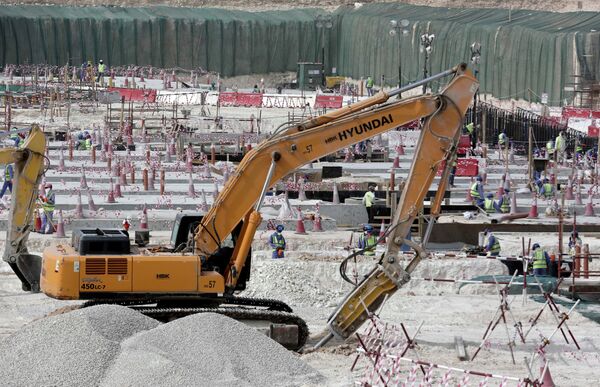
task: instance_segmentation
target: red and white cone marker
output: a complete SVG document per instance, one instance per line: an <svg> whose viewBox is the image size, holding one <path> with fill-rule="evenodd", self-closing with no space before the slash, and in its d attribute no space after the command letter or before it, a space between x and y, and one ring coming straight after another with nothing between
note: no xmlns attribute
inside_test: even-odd
<svg viewBox="0 0 600 387"><path fill-rule="evenodd" d="M380 229L379 235L379 239L381 239L379 243L380 244L385 244L385 238L383 238L385 234L385 223L383 219L382 218Z"/></svg>
<svg viewBox="0 0 600 387"><path fill-rule="evenodd" d="M392 168L396 169L399 168L399 156L396 156L394 159Z"/></svg>
<svg viewBox="0 0 600 387"><path fill-rule="evenodd" d="M201 191L201 207L200 205L201 211L206 212L209 210L209 207L207 203L206 193L205 192L203 188Z"/></svg>
<svg viewBox="0 0 600 387"><path fill-rule="evenodd" d="M74 216L76 219L80 219L84 218L83 212L81 195L81 191L78 190L77 193L77 202L76 207L74 212Z"/></svg>
<svg viewBox="0 0 600 387"><path fill-rule="evenodd" d="M92 196L89 190L87 191L88 201L88 208L90 212L96 212L97 210L97 208L95 204Z"/></svg>
<svg viewBox="0 0 600 387"><path fill-rule="evenodd" d="M64 223L63 219L62 210L58 210L57 221L55 238L64 238L65 236Z"/></svg>
<svg viewBox="0 0 600 387"><path fill-rule="evenodd" d="M591 191L589 192L588 193L588 200L586 204L585 209L584 215L587 216L594 216L593 201L592 196L593 196Z"/></svg>
<svg viewBox="0 0 600 387"><path fill-rule="evenodd" d="M84 167L82 165L81 170L80 187L82 189L87 189L88 187L85 171Z"/></svg>
<svg viewBox="0 0 600 387"><path fill-rule="evenodd" d="M145 230L149 229L148 228L148 223L147 208L145 203L142 212L140 227L140 229Z"/></svg>
<svg viewBox="0 0 600 387"><path fill-rule="evenodd" d="M333 204L340 204L340 202L339 193L336 182L335 184L334 182L333 187Z"/></svg>
<svg viewBox="0 0 600 387"><path fill-rule="evenodd" d="M534 194L528 218L538 218L538 213L537 196L535 195Z"/></svg>
<svg viewBox="0 0 600 387"><path fill-rule="evenodd" d="M315 217L313 229L314 232L322 232L324 231L322 227L322 219L319 212L317 211L315 215Z"/></svg>
<svg viewBox="0 0 600 387"><path fill-rule="evenodd" d="M193 198L197 196L196 195L194 186L193 177L191 172L189 172L188 181L188 196Z"/></svg>
<svg viewBox="0 0 600 387"><path fill-rule="evenodd" d="M302 212L300 207L298 207L297 224L295 233L298 234L305 235L307 234L305 228L303 221L303 217Z"/></svg>
<svg viewBox="0 0 600 387"><path fill-rule="evenodd" d="M565 199L568 200L572 200L574 199L573 190L573 182L571 177L568 178L568 183L565 194Z"/></svg>
<svg viewBox="0 0 600 387"><path fill-rule="evenodd" d="M517 203L516 192L511 192L510 195L511 195L510 212L511 215L517 213Z"/></svg>
<svg viewBox="0 0 600 387"><path fill-rule="evenodd" d="M112 178L110 179L109 190L107 199L107 203L114 203L116 202L114 196L114 187L113 183Z"/></svg>
<svg viewBox="0 0 600 387"><path fill-rule="evenodd" d="M402 143L401 141L397 148L397 152L398 156L400 156L405 155L405 151Z"/></svg>
<svg viewBox="0 0 600 387"><path fill-rule="evenodd" d="M541 372L540 378L542 379L540 387L555 387L555 384L552 378L550 371L548 367L541 366L540 369L540 374ZM546 372L544 374L544 368L546 368Z"/></svg>

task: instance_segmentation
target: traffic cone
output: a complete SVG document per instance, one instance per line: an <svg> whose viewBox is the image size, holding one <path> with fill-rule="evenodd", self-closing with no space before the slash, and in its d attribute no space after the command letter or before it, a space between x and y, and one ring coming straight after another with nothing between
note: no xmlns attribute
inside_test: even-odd
<svg viewBox="0 0 600 387"><path fill-rule="evenodd" d="M109 190L107 199L107 203L115 203L114 194L114 187L113 182L111 177L110 181Z"/></svg>
<svg viewBox="0 0 600 387"><path fill-rule="evenodd" d="M568 183L565 194L565 199L568 200L572 200L574 199L573 190L573 182L571 177L568 178Z"/></svg>
<svg viewBox="0 0 600 387"><path fill-rule="evenodd" d="M58 210L57 221L55 238L64 238L65 236L64 223L63 221L62 210Z"/></svg>
<svg viewBox="0 0 600 387"><path fill-rule="evenodd" d="M96 212L97 210L97 208L95 204L92 196L89 190L87 191L88 201L88 208L90 212Z"/></svg>
<svg viewBox="0 0 600 387"><path fill-rule="evenodd" d="M147 209L146 204L144 204L142 212L140 227L140 229L145 230L149 229L148 228L148 224Z"/></svg>
<svg viewBox="0 0 600 387"><path fill-rule="evenodd" d="M195 189L194 188L193 177L191 172L189 172L188 181L188 196L193 198L196 197Z"/></svg>
<svg viewBox="0 0 600 387"><path fill-rule="evenodd" d="M383 219L382 218L381 224L379 236L380 241L379 244L385 244L385 238L383 238L385 234L385 223Z"/></svg>
<svg viewBox="0 0 600 387"><path fill-rule="evenodd" d="M84 168L82 165L81 170L80 189L87 189L88 187L87 181Z"/></svg>
<svg viewBox="0 0 600 387"><path fill-rule="evenodd" d="M340 202L339 193L336 182L335 184L334 182L333 187L333 204L340 204Z"/></svg>
<svg viewBox="0 0 600 387"><path fill-rule="evenodd" d="M322 219L318 211L317 210L315 217L313 229L314 232L322 232L324 231L322 227Z"/></svg>
<svg viewBox="0 0 600 387"><path fill-rule="evenodd" d="M77 202L76 207L74 211L74 218L79 219L80 219L84 218L83 214L82 201L81 197L81 193L78 189L77 194Z"/></svg>
<svg viewBox="0 0 600 387"><path fill-rule="evenodd" d="M207 202L206 194L203 188L201 191L201 211L207 212L209 209Z"/></svg>
<svg viewBox="0 0 600 387"><path fill-rule="evenodd" d="M306 235L305 227L303 221L303 217L300 206L299 208L298 206L297 225L295 233L298 234Z"/></svg>
<svg viewBox="0 0 600 387"><path fill-rule="evenodd" d="M578 184L578 188L576 193L575 196L575 204L578 205L582 205L583 203L582 204L581 186L582 185Z"/></svg>
<svg viewBox="0 0 600 387"><path fill-rule="evenodd" d="M58 171L62 171L61 172L65 170L65 167L64 152L62 147L60 150L59 160Z"/></svg>
<svg viewBox="0 0 600 387"><path fill-rule="evenodd" d="M401 141L397 148L397 154L398 156L402 156L405 155L405 150L403 145Z"/></svg>
<svg viewBox="0 0 600 387"><path fill-rule="evenodd" d="M555 387L555 383L554 383L550 372L549 367L546 366L546 372L542 375L540 375L540 378L542 378L541 385L539 386L544 387ZM544 366L540 366L540 373L544 373Z"/></svg>
<svg viewBox="0 0 600 387"><path fill-rule="evenodd" d="M510 214L516 214L517 212L517 203L516 192L511 192L511 197L510 210Z"/></svg>
<svg viewBox="0 0 600 387"><path fill-rule="evenodd" d="M305 192L304 185L304 179L300 179L299 181L298 198L301 201L306 201L307 199Z"/></svg>
<svg viewBox="0 0 600 387"><path fill-rule="evenodd" d="M535 194L533 197L532 203L528 217L529 218L538 218L538 214L537 197Z"/></svg>
<svg viewBox="0 0 600 387"><path fill-rule="evenodd" d="M120 184L119 182L115 182L114 191L114 197L117 198L121 198L123 197Z"/></svg>
<svg viewBox="0 0 600 387"><path fill-rule="evenodd" d="M395 169L399 168L399 156L396 156L394 159L392 168L396 168Z"/></svg>
<svg viewBox="0 0 600 387"><path fill-rule="evenodd" d="M217 198L219 194L218 184L215 180L213 190L213 203L216 202Z"/></svg>
<svg viewBox="0 0 600 387"><path fill-rule="evenodd" d="M588 199L585 209L584 215L587 216L594 216L594 211L593 206L592 195L593 197L591 190L588 194Z"/></svg>
<svg viewBox="0 0 600 387"><path fill-rule="evenodd" d="M212 176L209 163L207 161L204 165L203 172L203 177L206 178L211 178Z"/></svg>
<svg viewBox="0 0 600 387"><path fill-rule="evenodd" d="M471 177L471 182L469 186L467 187L467 191L466 195L465 202L471 203L473 202L473 198L471 194L471 186L473 185L473 181Z"/></svg>

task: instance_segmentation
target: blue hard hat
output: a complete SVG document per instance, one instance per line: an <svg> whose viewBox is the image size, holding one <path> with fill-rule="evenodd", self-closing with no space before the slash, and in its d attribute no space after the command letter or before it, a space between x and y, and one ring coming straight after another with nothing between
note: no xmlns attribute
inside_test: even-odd
<svg viewBox="0 0 600 387"><path fill-rule="evenodd" d="M488 198L493 198L493 194L491 193L489 193L485 196Z"/></svg>
<svg viewBox="0 0 600 387"><path fill-rule="evenodd" d="M504 189L505 193L509 193L510 191L510 189L508 188L506 188Z"/></svg>
<svg viewBox="0 0 600 387"><path fill-rule="evenodd" d="M541 246L537 243L534 243L532 247L533 251L534 250L540 247Z"/></svg>
<svg viewBox="0 0 600 387"><path fill-rule="evenodd" d="M481 176L477 176L477 181L481 181L480 182L482 181L482 177Z"/></svg>
<svg viewBox="0 0 600 387"><path fill-rule="evenodd" d="M276 226L276 230L279 232L282 232L284 230L284 226L281 224L280 224Z"/></svg>
<svg viewBox="0 0 600 387"><path fill-rule="evenodd" d="M363 228L363 230L369 232L373 231L373 227L372 226L367 224L367 226L366 224Z"/></svg>

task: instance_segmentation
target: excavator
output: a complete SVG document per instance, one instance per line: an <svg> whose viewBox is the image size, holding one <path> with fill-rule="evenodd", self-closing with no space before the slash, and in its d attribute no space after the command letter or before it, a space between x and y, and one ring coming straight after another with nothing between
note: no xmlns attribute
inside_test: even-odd
<svg viewBox="0 0 600 387"><path fill-rule="evenodd" d="M237 295L250 279L251 244L262 219L260 212L266 192L282 178L305 164L418 119L422 119L422 128L412 164L392 223L387 232L389 242L379 262L342 302L329 320L327 334L318 345L323 345L333 337L347 338L390 296L407 281L424 253L421 246L405 238L420 208L439 167L444 161L447 167L455 156L464 116L478 88L478 82L464 63L441 73L386 93L382 91L370 98L290 126L282 126L245 156L208 212L204 214L177 214L169 245L139 247L130 243L129 237L120 230L74 230L71 242L45 248L42 257L27 253L26 245L38 183L44 172L45 136L38 127L32 128L21 148L0 150L0 163L15 163L14 189L4 258L21 280L25 291L40 291L53 298L67 300L86 300L82 307L109 303L128 306L156 319L166 321L196 313L215 311L240 320L257 320L269 322L269 336L294 351L304 346L308 336L307 324L282 301L241 297ZM392 97L408 90L448 76L453 76L441 93L398 99ZM405 268L399 263L398 253L404 243L416 250L415 258ZM445 167L436 199L440 204L449 170Z"/></svg>

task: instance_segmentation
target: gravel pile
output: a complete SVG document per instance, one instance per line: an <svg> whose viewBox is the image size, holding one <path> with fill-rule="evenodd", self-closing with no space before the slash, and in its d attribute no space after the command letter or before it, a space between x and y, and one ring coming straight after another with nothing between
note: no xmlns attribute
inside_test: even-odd
<svg viewBox="0 0 600 387"><path fill-rule="evenodd" d="M97 385L114 358L119 354L121 341L139 332L157 327L159 322L127 308L119 306L103 305L83 309L64 314L46 318L30 323L0 342L0 384L10 386L70 386Z"/></svg>
<svg viewBox="0 0 600 387"><path fill-rule="evenodd" d="M319 374L295 355L253 328L230 318L215 313L203 313L182 318L160 326L150 331L140 333L123 341L122 351L106 374L102 386L192 385L215 386L296 386L316 384L323 380Z"/></svg>

